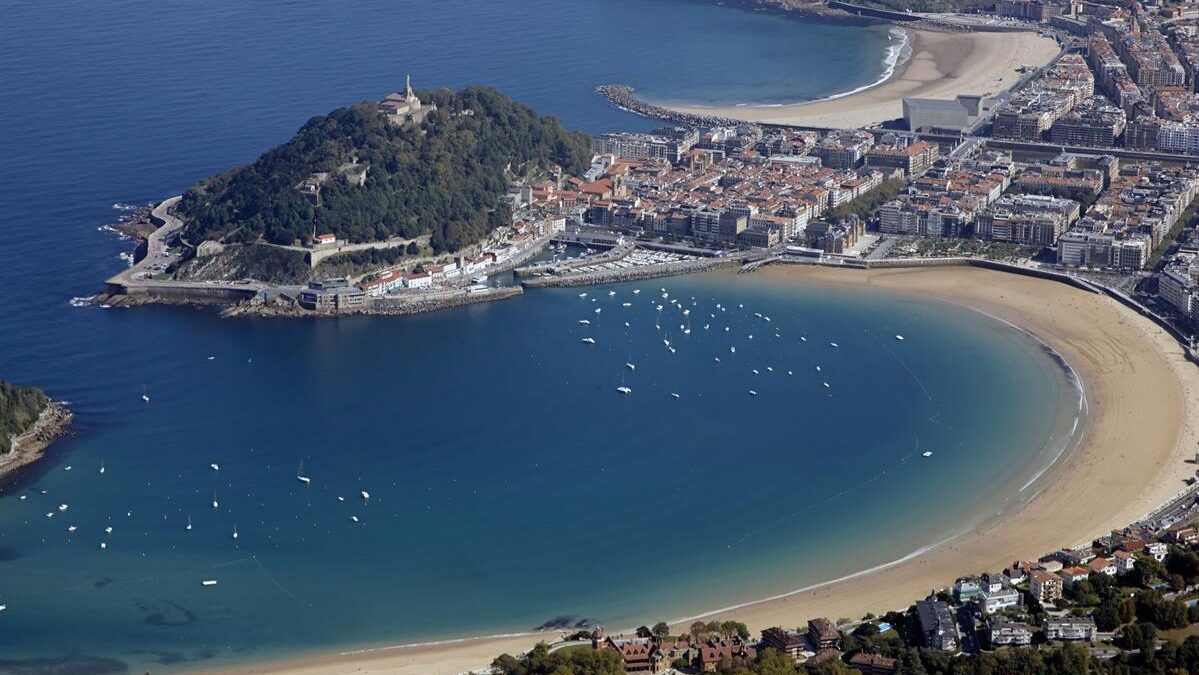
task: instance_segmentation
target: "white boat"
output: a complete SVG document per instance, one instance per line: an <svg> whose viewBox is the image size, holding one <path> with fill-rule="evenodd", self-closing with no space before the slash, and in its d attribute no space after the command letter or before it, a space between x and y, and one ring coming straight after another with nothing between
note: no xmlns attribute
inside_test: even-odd
<svg viewBox="0 0 1199 675"><path fill-rule="evenodd" d="M753 374L758 375L759 373L760 372L756 369L752 369Z"/></svg>
<svg viewBox="0 0 1199 675"><path fill-rule="evenodd" d="M633 292L634 294L638 294L642 291L639 289L634 289Z"/></svg>
<svg viewBox="0 0 1199 675"><path fill-rule="evenodd" d="M602 312L602 308L597 307L594 311L595 311L596 314L598 314Z"/></svg>
<svg viewBox="0 0 1199 675"><path fill-rule="evenodd" d="M207 357L207 360L211 361L215 359L215 358L216 357L211 355Z"/></svg>
<svg viewBox="0 0 1199 675"><path fill-rule="evenodd" d="M635 371L636 367L635 364L634 364L630 362L626 362L626 367L631 371Z"/></svg>
<svg viewBox="0 0 1199 675"><path fill-rule="evenodd" d="M360 493L364 501L364 502L369 500L370 496L370 494L366 491L364 490Z"/></svg>
<svg viewBox="0 0 1199 675"><path fill-rule="evenodd" d="M793 376L793 371L789 370L787 372L788 376Z"/></svg>
<svg viewBox="0 0 1199 675"><path fill-rule="evenodd" d="M608 293L609 298L610 297L615 295L616 294L615 291L611 291L611 289Z"/></svg>
<svg viewBox="0 0 1199 675"><path fill-rule="evenodd" d="M219 471L220 468L218 463L213 462L215 463L210 463L210 468L214 471Z"/></svg>
<svg viewBox="0 0 1199 675"><path fill-rule="evenodd" d="M816 372L821 372L821 366L817 365L815 368Z"/></svg>
<svg viewBox="0 0 1199 675"><path fill-rule="evenodd" d="M357 523L359 522L359 518L356 516L351 516L351 518L352 522Z"/></svg>
<svg viewBox="0 0 1199 675"><path fill-rule="evenodd" d="M933 455L932 451L924 451L926 452L922 453L922 457L927 458L932 456Z"/></svg>
<svg viewBox="0 0 1199 675"><path fill-rule="evenodd" d="M807 342L806 337L801 336L800 338L801 342Z"/></svg>
<svg viewBox="0 0 1199 675"><path fill-rule="evenodd" d="M632 303L628 302L622 302L622 307L630 307Z"/></svg>
<svg viewBox="0 0 1199 675"><path fill-rule="evenodd" d="M905 340L904 336L901 334L897 334L896 333L895 338L897 341L901 341Z"/></svg>
<svg viewBox="0 0 1199 675"><path fill-rule="evenodd" d="M579 298L583 298L587 297L588 293L586 292L581 292L583 293L579 293L578 296Z"/></svg>
<svg viewBox="0 0 1199 675"><path fill-rule="evenodd" d="M757 392L754 390L749 390L749 394L752 396L757 396Z"/></svg>
<svg viewBox="0 0 1199 675"><path fill-rule="evenodd" d="M214 495L212 501L212 507L214 510L219 508L219 503L217 499L215 491L214 490Z"/></svg>
<svg viewBox="0 0 1199 675"><path fill-rule="evenodd" d="M840 346L835 342L829 342L830 346L834 348L838 348Z"/></svg>
<svg viewBox="0 0 1199 675"><path fill-rule="evenodd" d="M735 346L731 346L730 349L730 353L735 353L736 351Z"/></svg>
<svg viewBox="0 0 1199 675"><path fill-rule="evenodd" d="M104 474L106 470L103 460L102 460L100 464L99 470L99 474Z"/></svg>
<svg viewBox="0 0 1199 675"><path fill-rule="evenodd" d="M73 467L71 466L73 465L67 465L64 470L67 471L71 471Z"/></svg>
<svg viewBox="0 0 1199 675"><path fill-rule="evenodd" d="M7 609L7 605L3 604L0 604L0 612L2 612L6 610Z"/></svg>
<svg viewBox="0 0 1199 675"><path fill-rule="evenodd" d="M311 478L303 474L303 461L301 461L300 465L297 471L297 480L306 484L310 484Z"/></svg>
<svg viewBox="0 0 1199 675"><path fill-rule="evenodd" d="M188 522L186 528L187 532L192 530L192 524L191 519L189 514L188 518Z"/></svg>
<svg viewBox="0 0 1199 675"><path fill-rule="evenodd" d="M681 396L677 393L671 393L671 397L675 399L679 399L680 397Z"/></svg>
<svg viewBox="0 0 1199 675"><path fill-rule="evenodd" d="M202 580L202 586L214 586L218 584L217 580L208 579L206 580Z"/></svg>
<svg viewBox="0 0 1199 675"><path fill-rule="evenodd" d="M719 357L714 357L715 362L720 363L720 361Z"/></svg>
<svg viewBox="0 0 1199 675"><path fill-rule="evenodd" d="M76 531L77 527L74 525L69 525L67 529L69 531L67 532L72 532Z"/></svg>
<svg viewBox="0 0 1199 675"><path fill-rule="evenodd" d="M239 536L236 524L235 524L233 528L232 537L235 540L239 538Z"/></svg>
<svg viewBox="0 0 1199 675"><path fill-rule="evenodd" d="M106 542L100 542L99 547L102 550L106 549L107 545Z"/></svg>
<svg viewBox="0 0 1199 675"><path fill-rule="evenodd" d="M586 337L581 340L581 342L588 344L595 344L596 342L594 338L590 337Z"/></svg>
<svg viewBox="0 0 1199 675"><path fill-rule="evenodd" d="M587 319L582 319L577 322L581 325L589 325L590 321Z"/></svg>
<svg viewBox="0 0 1199 675"><path fill-rule="evenodd" d="M822 384L824 388L830 388L830 387L829 383L825 382L822 383Z"/></svg>
<svg viewBox="0 0 1199 675"><path fill-rule="evenodd" d="M676 348L675 348L672 346L668 348L671 353L676 353Z"/></svg>
<svg viewBox="0 0 1199 675"><path fill-rule="evenodd" d="M106 526L105 530L104 530L106 534L111 534L113 530L113 526Z"/></svg>
<svg viewBox="0 0 1199 675"><path fill-rule="evenodd" d="M773 372L773 368L771 366L767 366L766 370L769 372Z"/></svg>
<svg viewBox="0 0 1199 675"><path fill-rule="evenodd" d="M473 278L472 282L476 284L483 284L487 282L488 278L486 275L480 275Z"/></svg>
<svg viewBox="0 0 1199 675"><path fill-rule="evenodd" d="M64 512L68 510L69 506L68 504L64 503L63 503L58 506L58 510L61 512Z"/></svg>
<svg viewBox="0 0 1199 675"><path fill-rule="evenodd" d="M632 389L624 385L622 385L617 388L617 391L623 394L631 394Z"/></svg>

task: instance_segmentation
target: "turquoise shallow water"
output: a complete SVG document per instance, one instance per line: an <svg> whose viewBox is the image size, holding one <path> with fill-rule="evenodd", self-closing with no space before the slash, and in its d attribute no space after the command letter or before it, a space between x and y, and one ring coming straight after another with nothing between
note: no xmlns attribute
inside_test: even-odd
<svg viewBox="0 0 1199 675"><path fill-rule="evenodd" d="M686 615L784 591L893 560L1019 500L1023 484L1051 459L1074 414L1074 394L1051 359L1029 338L978 315L927 301L776 282L769 276L712 275L587 291L545 290L511 301L417 317L308 321L220 320L209 312L175 308L72 308L69 299L93 293L130 247L96 228L113 219L112 202L161 198L282 140L312 114L397 87L409 70L421 86L485 81L591 132L652 124L609 108L591 88L616 80L677 100L770 101L824 96L873 81L881 69L886 32L797 22L697 3L662 0L367 2L340 9L297 0L259 3L35 3L12 8L0 29L0 117L6 160L0 164L0 278L7 295L0 321L0 374L70 400L78 430L38 466L0 489L0 647L6 660L49 666L70 657L73 670L171 669L267 658L289 652L525 630L558 616L587 617L614 627ZM690 309L691 335L678 308L656 311L662 285ZM849 56L835 68L818 57L831 41ZM295 480L301 460L312 484Z"/></svg>

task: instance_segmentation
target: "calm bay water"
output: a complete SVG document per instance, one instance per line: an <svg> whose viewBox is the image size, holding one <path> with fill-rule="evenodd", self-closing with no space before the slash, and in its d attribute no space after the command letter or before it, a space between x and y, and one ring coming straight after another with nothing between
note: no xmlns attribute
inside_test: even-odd
<svg viewBox="0 0 1199 675"><path fill-rule="evenodd" d="M29 3L9 8L0 32L0 138L0 276L7 306L0 316L0 376L41 386L72 403L78 433L0 494L0 645L6 660L96 657L96 669L195 667L311 650L524 630L558 616L588 617L615 627L684 616L812 583L893 560L1013 503L1025 482L1051 459L1073 416L1073 392L1032 340L976 315L923 301L780 283L768 276L712 275L598 289L537 291L518 300L410 318L351 318L333 321L220 320L210 312L176 308L71 308L69 298L92 294L130 246L97 229L114 218L111 203L158 199L283 140L311 115L399 87L408 71L420 87L485 82L587 131L650 128L651 123L612 109L591 91L599 82L627 82L656 97L700 102L787 101L828 95L876 80L888 39L884 30L808 24L697 3L662 0L365 2L342 8L306 1L247 3L219 2ZM663 285L691 311L688 317L659 296ZM295 480L301 461L312 485Z"/></svg>

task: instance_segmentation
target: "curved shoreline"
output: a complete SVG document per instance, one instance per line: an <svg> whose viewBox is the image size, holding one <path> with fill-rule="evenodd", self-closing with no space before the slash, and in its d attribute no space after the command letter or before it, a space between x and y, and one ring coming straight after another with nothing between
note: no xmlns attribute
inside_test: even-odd
<svg viewBox="0 0 1199 675"><path fill-rule="evenodd" d="M882 86L902 76L910 62L913 52L913 34L910 30L894 24L889 31L890 35L899 37L900 43L887 46L883 60L883 70L879 77L871 82L849 90L807 100L780 103L744 102L733 104L714 104L692 103L684 101L655 101L643 99L646 104L658 107L668 111L678 107L693 108L698 110L709 109L727 111L731 107L735 109L757 109L766 110L801 106L840 100Z"/></svg>
<svg viewBox="0 0 1199 675"><path fill-rule="evenodd" d="M997 569L1012 560L1039 556L1135 521L1173 496L1187 473L1185 448L1196 438L1195 410L1187 404L1199 390L1199 370L1186 361L1176 343L1154 323L1111 299L1047 280L972 268L851 270L790 268L761 272L780 276L780 281L862 287L909 296L915 293L981 312L1029 334L1059 355L1077 374L1092 415L1081 427L1077 447L1053 460L1036 481L1042 487L1017 505L891 562L775 596L704 613L704 617L738 618L757 630L773 625L796 625L813 616L855 616L905 607L933 587L945 587L961 574ZM228 672L336 673L352 666L398 673L459 672L487 665L499 652L519 652L554 634L531 632L367 648L326 655L231 668ZM1137 457L1124 452L1130 435L1144 441ZM1103 326L1094 322L1095 312L1105 312ZM1145 408L1160 412L1144 419Z"/></svg>
<svg viewBox="0 0 1199 675"><path fill-rule="evenodd" d="M1022 66L1043 66L1061 51L1056 41L1031 33L945 33L905 27L911 41L910 54L894 75L886 81L853 93L807 102L774 106L704 106L669 104L658 106L673 115L694 115L735 119L739 121L825 128L854 128L878 125L902 117L902 99L912 97L951 100L960 94L994 94L1014 86L1020 79Z"/></svg>

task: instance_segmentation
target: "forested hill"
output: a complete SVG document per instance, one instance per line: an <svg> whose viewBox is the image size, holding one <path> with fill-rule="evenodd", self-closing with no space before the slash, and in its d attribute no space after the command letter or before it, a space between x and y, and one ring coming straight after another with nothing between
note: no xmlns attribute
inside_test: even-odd
<svg viewBox="0 0 1199 675"><path fill-rule="evenodd" d="M252 164L212 176L189 189L176 208L186 223L184 237L193 244L210 238L228 243L266 241L279 244L308 243L314 233L334 233L340 240L365 241L430 234L435 251L455 250L478 241L492 228L508 222L510 213L502 201L512 178L532 175L556 164L575 176L585 171L590 161L590 138L584 133L566 131L556 118L544 116L488 87L469 87L458 91L440 90L418 93L425 106L438 107L420 123L394 124L377 112L374 103L359 104L310 119L291 140L263 154ZM323 172L328 173L315 200L296 187ZM366 178L361 186L355 180L365 166Z"/></svg>
<svg viewBox="0 0 1199 675"><path fill-rule="evenodd" d="M11 448L11 438L28 430L37 420L43 409L49 404L49 400L43 392L36 388L15 386L0 379L0 454L7 453Z"/></svg>

